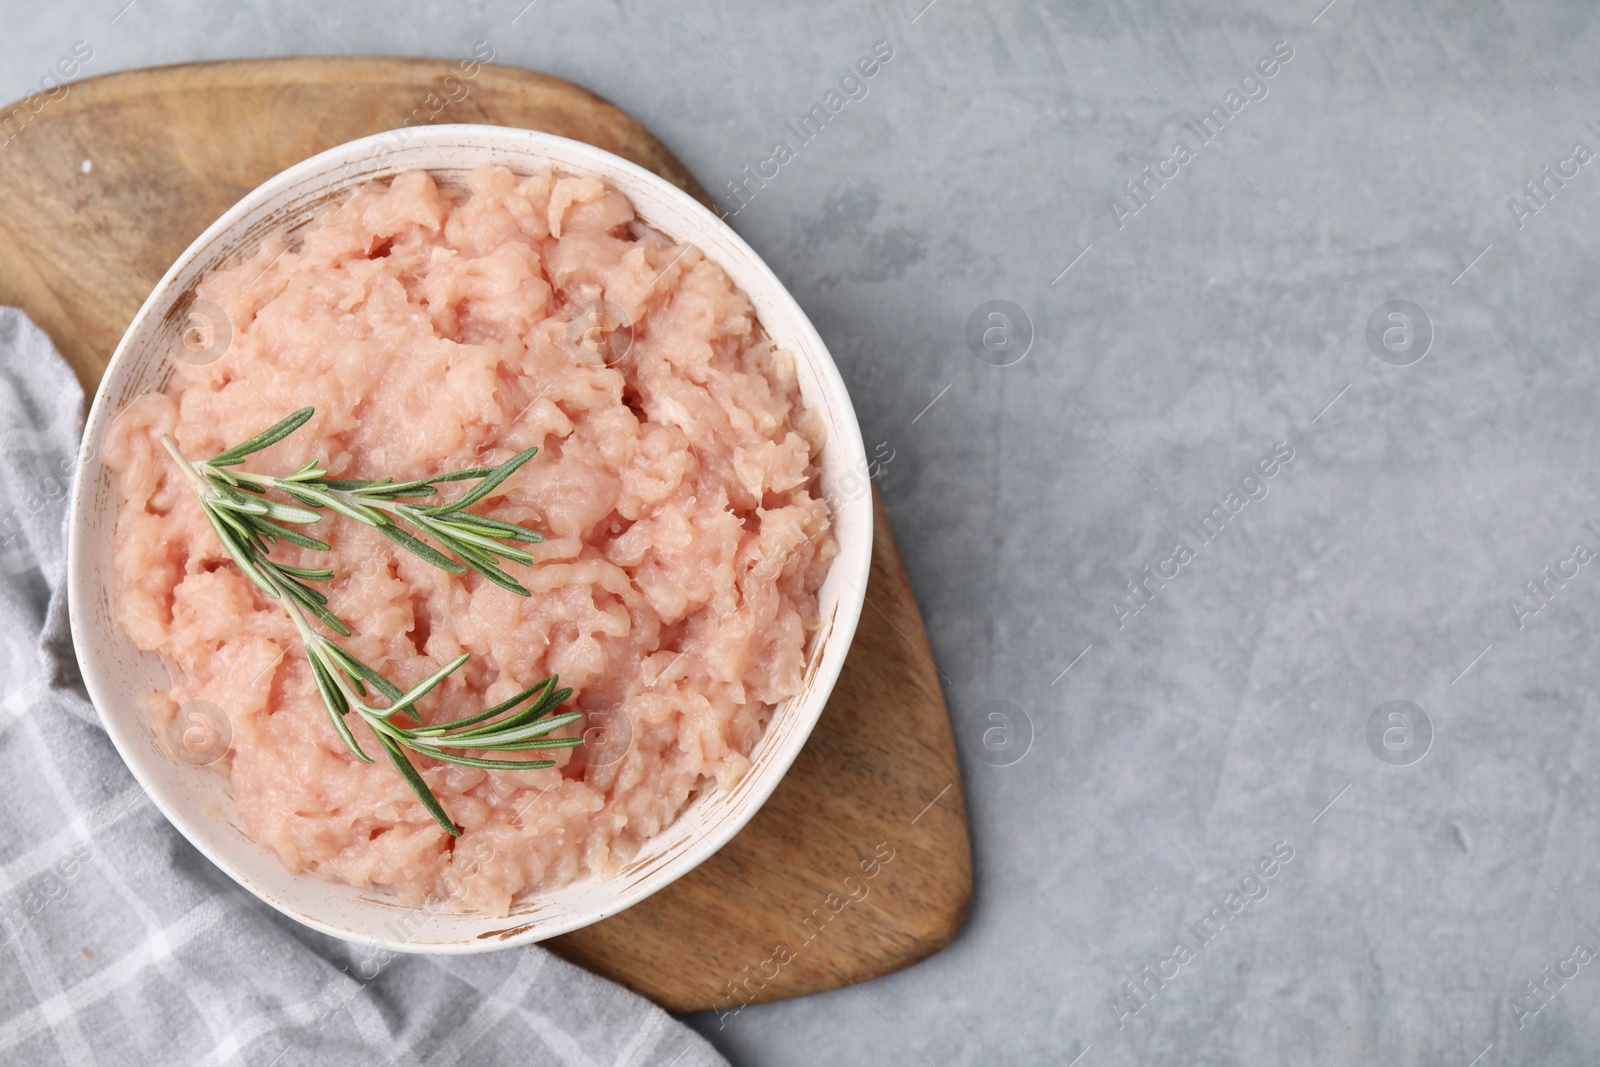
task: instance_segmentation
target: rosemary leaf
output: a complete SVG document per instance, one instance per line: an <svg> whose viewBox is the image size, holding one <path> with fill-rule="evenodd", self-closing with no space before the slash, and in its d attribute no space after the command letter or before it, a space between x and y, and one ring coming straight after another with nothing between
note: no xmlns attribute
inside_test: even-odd
<svg viewBox="0 0 1600 1067"><path fill-rule="evenodd" d="M418 735L442 734L448 731L473 725L508 711L520 704L525 700L542 690L548 693L557 682L557 676L552 676L505 701L481 712L449 722L436 724L414 731Z"/></svg>
<svg viewBox="0 0 1600 1067"><path fill-rule="evenodd" d="M462 564L442 554L413 535L394 525L379 526L379 531L404 548L431 564L450 573L460 574L466 572L467 568Z"/></svg>
<svg viewBox="0 0 1600 1067"><path fill-rule="evenodd" d="M442 515L460 511L484 499L512 474L537 453L538 448L530 448L512 457L491 471L474 488L457 500L448 504L426 509L431 514Z"/></svg>
<svg viewBox="0 0 1600 1067"><path fill-rule="evenodd" d="M555 762L551 760L537 760L519 761L484 759L452 753L438 752L427 752L430 757L443 761L477 768L507 770L530 770L543 769L555 766Z"/></svg>
<svg viewBox="0 0 1600 1067"><path fill-rule="evenodd" d="M397 500L434 495L438 491L430 485L412 488L396 488L379 492L362 493L361 495L383 500Z"/></svg>
<svg viewBox="0 0 1600 1067"><path fill-rule="evenodd" d="M544 735L581 718L581 713L572 712L566 715L543 719L514 729L503 731L496 730L472 733L468 735L447 734L442 738L430 739L429 744L460 748L472 748L502 745Z"/></svg>
<svg viewBox="0 0 1600 1067"><path fill-rule="evenodd" d="M333 580L335 575L330 568L314 569L295 567L278 562L277 569L296 578L309 581L322 581Z"/></svg>
<svg viewBox="0 0 1600 1067"><path fill-rule="evenodd" d="M275 444L299 428L314 415L314 408L306 406L256 436L221 453L206 461L209 466L230 466L239 463L247 456Z"/></svg>
<svg viewBox="0 0 1600 1067"><path fill-rule="evenodd" d="M490 557L473 546L453 539L447 544L466 565L495 584L520 596L527 597L531 596L530 592L501 570Z"/></svg>
<svg viewBox="0 0 1600 1067"><path fill-rule="evenodd" d="M433 518L428 521L428 528L439 540L449 537L452 541L472 545L486 554L495 554L530 567L534 562L534 557L525 551L501 544L454 521L455 516L451 516L449 521L439 518Z"/></svg>
<svg viewBox="0 0 1600 1067"><path fill-rule="evenodd" d="M464 653L441 668L395 700L382 714L385 719L398 712L409 708L443 682L445 678L465 664L470 658L470 654Z"/></svg>
<svg viewBox="0 0 1600 1067"><path fill-rule="evenodd" d="M522 711L492 724L463 732L451 734L455 738L485 735L518 728L537 721L564 702L572 695L572 689L564 689L535 702Z"/></svg>
<svg viewBox="0 0 1600 1067"><path fill-rule="evenodd" d="M458 481L486 477L494 473L496 467L474 467L428 479L429 483Z"/></svg>
<svg viewBox="0 0 1600 1067"><path fill-rule="evenodd" d="M318 522L321 517L316 512L277 503L266 503L264 513L266 517L277 522L289 522L303 525Z"/></svg>
<svg viewBox="0 0 1600 1067"><path fill-rule="evenodd" d="M394 766L412 788L424 806L446 832L452 836L459 837L462 832L453 822L429 787L392 737L379 733L379 739Z"/></svg>
<svg viewBox="0 0 1600 1067"><path fill-rule="evenodd" d="M294 530L284 527L273 525L270 535L276 540L317 551L329 551L330 547L327 543Z"/></svg>
<svg viewBox="0 0 1600 1067"><path fill-rule="evenodd" d="M510 523L484 516L463 512L452 515L452 524L458 527L463 527L494 536L510 539L527 543L542 543L544 539L541 534Z"/></svg>

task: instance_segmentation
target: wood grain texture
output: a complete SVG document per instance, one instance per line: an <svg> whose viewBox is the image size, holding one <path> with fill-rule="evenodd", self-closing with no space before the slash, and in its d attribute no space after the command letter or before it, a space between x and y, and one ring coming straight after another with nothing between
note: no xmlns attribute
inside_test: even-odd
<svg viewBox="0 0 1600 1067"><path fill-rule="evenodd" d="M881 502L875 502L877 525L866 607L841 677L812 738L772 798L742 833L698 869L633 909L547 943L554 951L677 1010L723 1009L834 988L908 966L947 945L964 919L971 890L970 855L963 795L946 709L921 618ZM0 111L23 119L3 128L0 150L0 303L20 306L50 334L91 393L126 326L166 268L206 226L257 184L293 163L350 139L424 121L492 123L547 131L595 144L654 171L709 203L702 189L660 142L618 108L561 79L506 67L481 66L469 77L459 64L443 60L337 57L198 64L124 72L74 83L65 96Z"/></svg>

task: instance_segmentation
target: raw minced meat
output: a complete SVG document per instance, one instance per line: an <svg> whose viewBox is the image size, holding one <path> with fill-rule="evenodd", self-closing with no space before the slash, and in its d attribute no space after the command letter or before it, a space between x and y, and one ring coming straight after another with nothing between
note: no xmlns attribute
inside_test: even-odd
<svg viewBox="0 0 1600 1067"><path fill-rule="evenodd" d="M766 340L748 299L714 263L638 223L627 197L592 178L480 168L455 192L420 171L363 187L308 227L294 248L273 237L244 261L206 276L196 294L225 310L233 331L226 355L205 367L175 358L172 382L127 404L108 429L102 455L117 475L116 616L129 638L166 661L173 684L144 702L160 729L187 700L208 699L229 714L234 747L216 767L228 776L242 828L294 870L392 892L409 905L444 899L459 908L505 914L517 896L610 872L681 813L698 789L739 779L775 705L799 692L820 586L837 548L817 482L822 421L802 405L792 357ZM283 474L318 456L336 477L410 479L499 462L532 445L539 454L474 510L543 532L533 568L506 564L533 596L523 599L474 574L450 575L403 551L367 526L329 515L310 529L332 552L274 551L284 562L332 566L338 578L320 585L354 634L343 644L404 688L464 651L472 659L421 705L425 718L439 722L500 701L554 672L577 692L570 704L610 730L607 746L558 751L553 769L496 772L415 759L464 836L446 836L387 761L357 762L330 726L291 621L232 565L158 438L168 432L190 458L210 456L309 404L317 410L306 427L248 461L247 469ZM619 311L633 326L601 346L589 325L617 323ZM353 715L355 736L371 754L381 750Z"/></svg>

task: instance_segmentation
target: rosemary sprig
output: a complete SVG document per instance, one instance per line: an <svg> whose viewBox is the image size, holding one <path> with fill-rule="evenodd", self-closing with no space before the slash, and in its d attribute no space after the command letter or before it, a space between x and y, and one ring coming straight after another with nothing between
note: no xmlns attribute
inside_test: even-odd
<svg viewBox="0 0 1600 1067"><path fill-rule="evenodd" d="M354 712L372 731L391 763L443 829L454 837L461 834L408 756L406 750L445 762L487 769L530 770L555 766L552 760L513 760L467 755L468 751L502 753L569 748L582 743L582 738L553 738L547 735L581 718L581 713L551 714L573 694L551 676L491 708L444 723L426 724L414 706L471 658L464 653L406 691L311 626L311 617L344 637L351 630L329 609L326 595L305 583L335 578L332 569L302 568L272 560L268 552L280 542L325 552L330 546L293 528L321 521L320 512L265 499L267 489L277 489L296 500L332 510L372 525L424 559L456 574L467 569L394 525L397 518L428 532L491 580L524 596L528 592L485 560L491 550L511 560L532 562L532 556L497 543L496 537L536 543L540 535L511 524L464 513L464 508L483 499L533 454L531 449L494 468L475 468L429 480L354 482L329 480L315 460L284 479L231 470L247 456L283 439L309 419L314 409L305 408L249 440L198 464L187 460L167 434L161 441L198 493L203 512L220 542L243 573L286 612L298 631L321 699L341 740L360 761L373 763L350 729L346 716ZM480 479L479 484L451 505L419 509L394 501L436 493L434 482ZM403 713L418 724L408 728L394 720ZM371 701L368 686L386 701L383 707Z"/></svg>
<svg viewBox="0 0 1600 1067"><path fill-rule="evenodd" d="M470 568L506 590L527 597L530 592L497 565L496 557L529 566L534 562L532 554L501 542L541 543L542 535L515 524L469 513L465 509L485 499L538 451L532 447L493 467L476 467L431 478L408 481L331 479L316 458L292 474L277 478L236 469L248 455L272 445L303 425L315 411L306 406L257 436L196 465L198 472L216 487L260 496L273 489L310 508L326 508L373 527L413 554L450 573L464 573ZM477 479L479 484L451 503L426 506L406 501L437 494L439 483ZM457 557L452 558L421 539L428 536Z"/></svg>

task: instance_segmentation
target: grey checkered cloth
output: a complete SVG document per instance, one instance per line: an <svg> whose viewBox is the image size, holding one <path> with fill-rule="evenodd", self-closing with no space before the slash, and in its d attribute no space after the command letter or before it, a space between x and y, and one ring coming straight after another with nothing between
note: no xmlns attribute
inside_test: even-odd
<svg viewBox="0 0 1600 1067"><path fill-rule="evenodd" d="M255 899L197 853L145 798L104 733L82 686L67 627L65 541L67 501L81 427L81 388L44 334L15 309L0 309L0 730L0 805L0 931L9 960L0 970L0 1064L334 1064L697 1065L725 1063L702 1038L632 993L532 947L468 957L384 956L304 929Z"/></svg>

